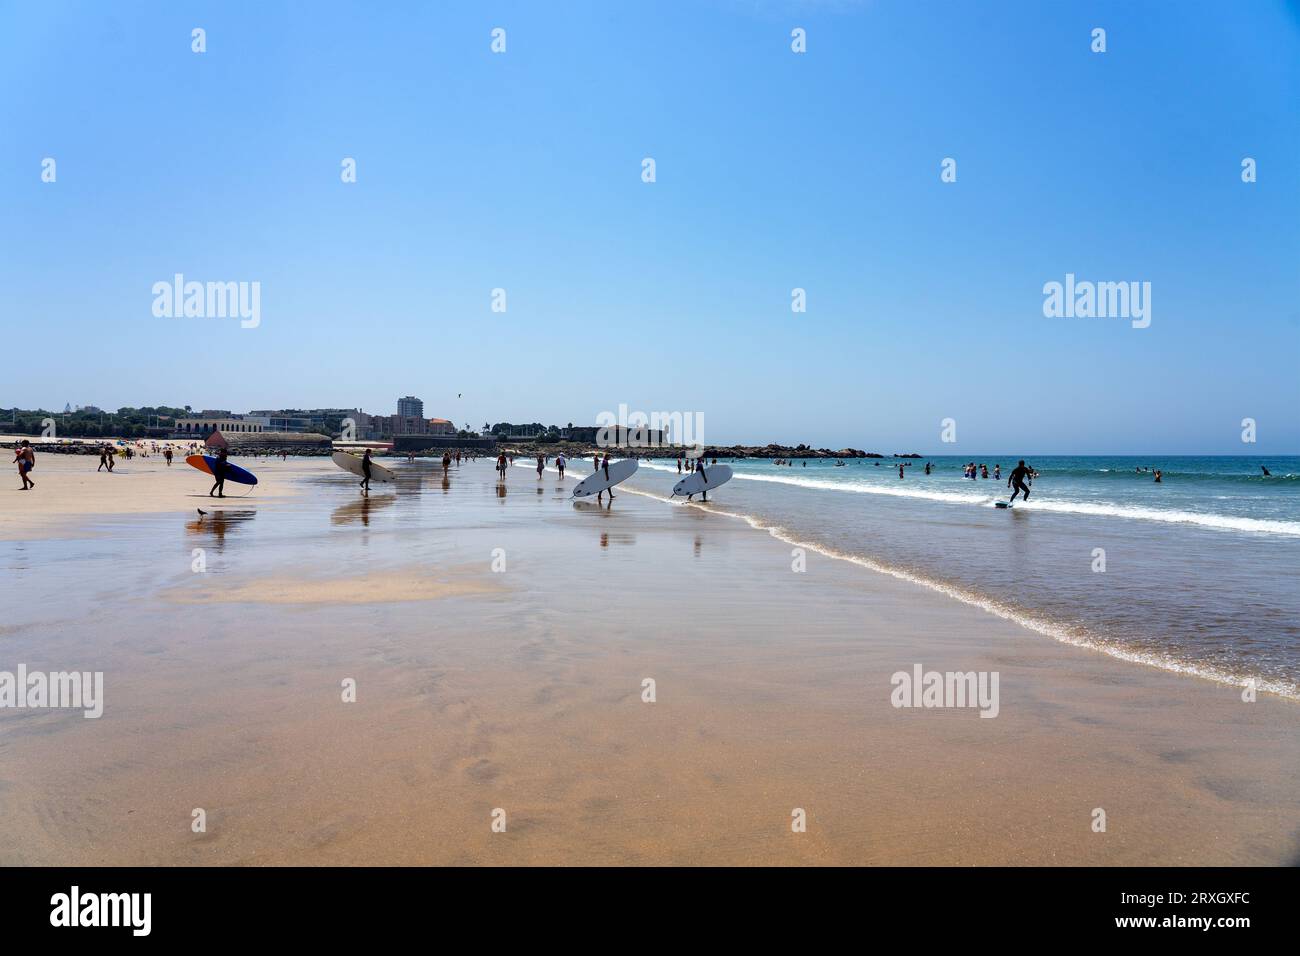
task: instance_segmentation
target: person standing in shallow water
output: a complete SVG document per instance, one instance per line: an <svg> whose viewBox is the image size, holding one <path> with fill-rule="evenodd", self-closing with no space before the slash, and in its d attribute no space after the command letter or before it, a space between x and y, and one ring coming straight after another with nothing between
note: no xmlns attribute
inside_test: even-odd
<svg viewBox="0 0 1300 956"><path fill-rule="evenodd" d="M1015 490L1009 501L1013 503L1017 496L1023 493L1024 500L1027 501L1030 494L1030 490L1025 484L1023 479L1030 474L1030 470L1025 464L1024 460L1020 460L1017 467L1009 474L1007 485L1010 487L1014 486Z"/></svg>
<svg viewBox="0 0 1300 956"><path fill-rule="evenodd" d="M694 463L694 471L698 472L706 486L708 482L707 475L704 465L704 460L702 456L698 461ZM702 492L702 500L707 503L707 487ZM693 500L693 493L688 496L688 501Z"/></svg>

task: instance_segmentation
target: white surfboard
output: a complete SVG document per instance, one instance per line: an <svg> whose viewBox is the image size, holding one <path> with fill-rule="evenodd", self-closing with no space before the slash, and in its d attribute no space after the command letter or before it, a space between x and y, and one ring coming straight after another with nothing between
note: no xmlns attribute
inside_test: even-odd
<svg viewBox="0 0 1300 956"><path fill-rule="evenodd" d="M729 465L722 465L706 466L703 473L697 471L680 480L674 487L672 496L688 496L714 490L719 486L730 480L733 475L733 470Z"/></svg>
<svg viewBox="0 0 1300 956"><path fill-rule="evenodd" d="M609 465L609 477L605 478L605 470L601 468L578 483L572 493L572 497L587 497L606 490L628 478L638 470L638 462L634 459L626 459L615 462Z"/></svg>
<svg viewBox="0 0 1300 956"><path fill-rule="evenodd" d="M341 468L360 478L364 478L361 457L342 451L337 451L332 454L332 461ZM371 462L371 477L372 483L389 483L395 480L395 473L379 463L373 456Z"/></svg>

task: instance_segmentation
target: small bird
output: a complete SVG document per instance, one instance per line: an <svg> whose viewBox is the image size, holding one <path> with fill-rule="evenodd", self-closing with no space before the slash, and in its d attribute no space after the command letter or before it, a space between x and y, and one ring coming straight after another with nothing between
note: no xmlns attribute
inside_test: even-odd
<svg viewBox="0 0 1300 956"><path fill-rule="evenodd" d="M200 517L206 516L207 512L203 511L202 509L196 508L197 512Z"/></svg>

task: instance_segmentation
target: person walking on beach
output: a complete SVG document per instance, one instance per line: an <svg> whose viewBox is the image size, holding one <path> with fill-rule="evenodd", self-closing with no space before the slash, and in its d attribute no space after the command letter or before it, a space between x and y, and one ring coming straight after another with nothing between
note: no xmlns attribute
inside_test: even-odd
<svg viewBox="0 0 1300 956"><path fill-rule="evenodd" d="M1009 502L1014 502L1017 496L1022 493L1026 502L1029 498L1030 490L1024 483L1024 479L1031 473L1031 469L1026 467L1024 460L1020 460L1018 466L1009 474L1007 485L1015 489Z"/></svg>
<svg viewBox="0 0 1300 956"><path fill-rule="evenodd" d="M362 458L361 465L363 477L360 485L363 495L368 495L369 488L372 475L372 469L371 450L366 448Z"/></svg>
<svg viewBox="0 0 1300 956"><path fill-rule="evenodd" d="M170 467L173 461L173 452L170 446L164 450L164 456L167 466Z"/></svg>
<svg viewBox="0 0 1300 956"><path fill-rule="evenodd" d="M226 466L228 458L228 450L224 448L220 450L213 466L213 473L216 480L209 492L209 496L212 497L215 490L217 492L216 497L224 498L224 483L226 475Z"/></svg>
<svg viewBox="0 0 1300 956"><path fill-rule="evenodd" d="M29 477L30 471L34 468L35 460L34 451L29 440L24 439L17 448L14 461L17 463L19 476L22 482L22 490L28 490L35 487L35 483Z"/></svg>
<svg viewBox="0 0 1300 956"><path fill-rule="evenodd" d="M537 469L538 480L542 479L543 475L545 459L543 455L539 454L537 457Z"/></svg>
<svg viewBox="0 0 1300 956"><path fill-rule="evenodd" d="M101 445L99 450L100 452L100 458L99 465L97 469L97 473L107 468L111 473L111 466L109 462L109 453L106 445Z"/></svg>
<svg viewBox="0 0 1300 956"><path fill-rule="evenodd" d="M682 472L682 459L680 455L676 458L677 472L680 475Z"/></svg>
<svg viewBox="0 0 1300 956"><path fill-rule="evenodd" d="M604 476L607 482L610 478L609 469L610 464L609 453L606 452L602 462L600 462L597 471L603 470ZM611 503L615 496L611 486L607 489L609 493ZM598 493L598 505L601 501L601 497L604 493L604 490Z"/></svg>
<svg viewBox="0 0 1300 956"><path fill-rule="evenodd" d="M444 454L442 457L442 465L444 472L444 477L446 477L450 467L451 461L450 453L444 450Z"/></svg>
<svg viewBox="0 0 1300 956"><path fill-rule="evenodd" d="M560 479L563 480L565 471L566 460L562 452L557 457L556 463Z"/></svg>
<svg viewBox="0 0 1300 956"><path fill-rule="evenodd" d="M499 454L496 465L496 470L498 471L501 481L504 481L507 465L506 455L503 452Z"/></svg>

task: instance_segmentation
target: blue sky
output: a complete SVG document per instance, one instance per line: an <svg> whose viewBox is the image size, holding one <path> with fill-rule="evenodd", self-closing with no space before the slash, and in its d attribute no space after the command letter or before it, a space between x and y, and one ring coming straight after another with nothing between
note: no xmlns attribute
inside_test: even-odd
<svg viewBox="0 0 1300 956"><path fill-rule="evenodd" d="M592 422L603 409L703 412L707 441L790 441L892 452L1241 453L1240 420L1257 419L1260 454L1300 452L1300 14L1295 3L695 2L687 3L3 3L0 7L0 273L6 364L0 406L187 404L212 408L355 406L390 414L399 395L423 396L427 412L457 421ZM189 279L261 282L261 326L242 330L236 320L153 317L151 285L180 271ZM1152 326L1138 331L1123 319L1044 318L1042 286L1069 273L1085 279L1152 283ZM958 446L939 444L940 421L957 420ZM358 183L340 182L342 158L357 159ZM791 313L791 288L807 289L808 312ZM807 30L808 53L790 52L792 28ZM1258 161L1258 183L1241 183L1242 158ZM1092 28L1107 29L1107 53L1090 52ZM944 157L957 159L957 183L939 181ZM207 53L190 52L194 26L207 30ZM506 29L507 53L490 52L492 28ZM41 183L42 158L57 160L57 183ZM494 287L507 289L507 313L489 310ZM645 156L656 159L657 183L640 181Z"/></svg>

